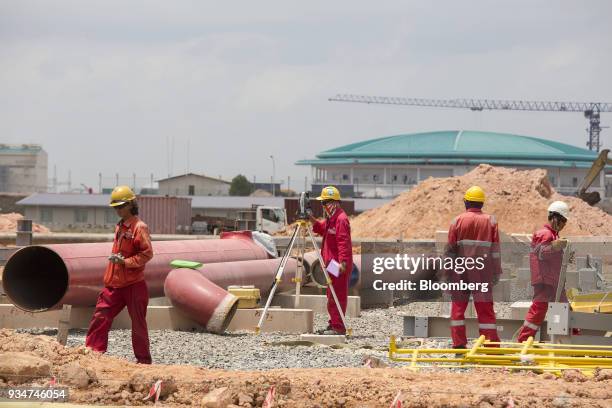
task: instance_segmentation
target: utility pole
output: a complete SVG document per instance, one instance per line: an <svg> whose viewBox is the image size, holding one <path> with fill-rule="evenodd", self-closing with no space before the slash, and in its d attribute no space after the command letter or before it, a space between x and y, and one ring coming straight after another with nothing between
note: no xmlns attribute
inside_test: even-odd
<svg viewBox="0 0 612 408"><path fill-rule="evenodd" d="M102 174L100 171L99 176L99 193L101 194L103 189L102 184Z"/></svg>
<svg viewBox="0 0 612 408"><path fill-rule="evenodd" d="M271 177L272 185L272 195L275 196L275 186L274 182L275 176L275 163L274 156L272 155L270 155L270 157L272 161L272 179Z"/></svg>

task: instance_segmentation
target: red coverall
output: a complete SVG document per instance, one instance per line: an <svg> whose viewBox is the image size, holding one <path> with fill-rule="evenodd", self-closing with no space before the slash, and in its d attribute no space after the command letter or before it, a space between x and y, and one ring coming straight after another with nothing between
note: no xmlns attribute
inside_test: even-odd
<svg viewBox="0 0 612 408"><path fill-rule="evenodd" d="M448 279L449 282L456 282L487 283L487 293L480 290L472 291L451 291L451 335L454 348L461 348L467 345L466 331L464 318L471 292L479 323L479 333L492 341L499 341L492 296L494 275L501 275L501 262L498 227L494 216L485 214L480 209L470 208L464 213L456 217L449 228L446 255L454 258L456 263L459 258L471 259L481 258L484 266L479 269L476 264L471 267L465 267L464 273L459 273L456 264Z"/></svg>
<svg viewBox="0 0 612 408"><path fill-rule="evenodd" d="M530 336L534 336L537 332L545 317L548 309L548 302L556 300L555 299L563 257L563 250L554 250L550 244L559 238L558 233L547 223L543 228L534 233L532 239L530 255L531 281L534 292L532 304L526 316L525 320L518 337L519 342L526 341ZM563 290L560 299L561 302L568 302Z"/></svg>
<svg viewBox="0 0 612 408"><path fill-rule="evenodd" d="M347 215L341 208L337 208L333 214L328 219L318 221L313 224L313 231L318 234L323 236L323 241L321 251L326 267L333 258L340 263L345 263L346 267L345 271L337 277L330 274L333 287L343 312L345 315L347 306L349 282L353 266L352 253L352 245L349 220ZM346 329L343 324L330 290L327 290L327 296L328 300L327 305L328 312L330 317L329 324L332 329L338 332L345 333Z"/></svg>
<svg viewBox="0 0 612 408"><path fill-rule="evenodd" d="M104 277L104 286L98 298L95 311L91 320L86 339L86 346L96 351L104 353L107 349L109 330L116 315L127 306L132 323L132 342L134 353L139 363L151 364L151 360L146 315L149 297L144 275L145 264L154 256L149 233L147 225L136 216L133 216L126 221L120 221L116 227L112 253L121 253L125 259L125 265L108 263Z"/></svg>

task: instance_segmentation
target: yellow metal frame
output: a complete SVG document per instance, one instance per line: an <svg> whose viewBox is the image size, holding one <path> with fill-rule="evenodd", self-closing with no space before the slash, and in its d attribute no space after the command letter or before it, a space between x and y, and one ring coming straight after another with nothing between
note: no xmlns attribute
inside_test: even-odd
<svg viewBox="0 0 612 408"><path fill-rule="evenodd" d="M389 348L389 360L410 362L409 369L416 370L425 367L416 363L446 363L436 365L437 367L458 368L497 368L559 372L566 369L577 369L589 374L596 368L612 368L612 347L606 346L555 344L536 342L531 336L525 343L507 342L492 342L485 340L485 336L480 336L469 349L444 349L416 348L408 349L398 348L395 337L391 336ZM451 354L455 357L446 357L445 354ZM404 358L400 355L410 355Z"/></svg>
<svg viewBox="0 0 612 408"><path fill-rule="evenodd" d="M587 313L612 313L612 292L601 292L584 294L580 294L576 289L572 288L567 291L567 296L573 310L575 311Z"/></svg>

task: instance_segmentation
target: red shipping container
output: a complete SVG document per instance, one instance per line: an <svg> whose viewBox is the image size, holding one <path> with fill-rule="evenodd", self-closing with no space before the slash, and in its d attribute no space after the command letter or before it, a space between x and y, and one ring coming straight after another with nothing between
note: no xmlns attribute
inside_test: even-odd
<svg viewBox="0 0 612 408"><path fill-rule="evenodd" d="M139 217L149 226L150 234L189 234L191 229L192 210L191 203L191 198L181 197L146 195L137 197L139 208Z"/></svg>

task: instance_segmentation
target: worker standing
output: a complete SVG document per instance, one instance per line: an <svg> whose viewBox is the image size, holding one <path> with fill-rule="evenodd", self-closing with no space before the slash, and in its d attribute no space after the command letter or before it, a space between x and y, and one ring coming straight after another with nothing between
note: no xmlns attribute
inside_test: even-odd
<svg viewBox="0 0 612 408"><path fill-rule="evenodd" d="M548 208L548 223L533 234L530 252L531 283L533 287L533 300L518 337L519 342L525 341L536 334L546 315L548 308L548 302L555 301L562 263L564 249L567 245L567 240L559 238L559 233L565 226L569 217L569 206L563 201L554 201ZM562 290L560 301L567 302L566 294Z"/></svg>
<svg viewBox="0 0 612 408"><path fill-rule="evenodd" d="M465 313L471 293L478 318L480 335L484 335L487 340L499 342L492 296L493 286L498 283L501 272L501 260L498 227L495 217L481 212L486 198L483 189L477 186L471 186L464 195L464 203L466 211L455 218L449 228L446 255L456 260L463 259L465 267L459 268L457 262L447 278L451 282L481 283L480 290L459 290L451 291L451 335L454 348L461 349L466 348L467 340L465 322ZM466 259L473 259L468 268Z"/></svg>
<svg viewBox="0 0 612 408"><path fill-rule="evenodd" d="M149 297L148 290L144 277L145 264L154 257L148 227L138 216L138 208L134 192L127 186L118 186L112 191L110 205L121 219L116 226L112 250L104 277L104 287L99 295L94 313L90 323L86 339L86 346L96 351L104 353L107 349L108 339L108 333L114 319L126 305L132 322L132 346L138 363L151 364L151 360L146 315Z"/></svg>
<svg viewBox="0 0 612 408"><path fill-rule="evenodd" d="M353 267L351 234L349 221L348 217L340 205L341 198L338 189L332 186L327 186L322 189L321 195L317 198L322 204L325 220L319 220L310 215L313 226L313 231L323 237L321 253L326 269L332 261L338 261L340 273L337 277L330 273L333 288L337 296L343 314L346 313L349 283ZM332 295L331 290L327 290L327 309L330 317L328 327L320 334L346 334L346 329Z"/></svg>

